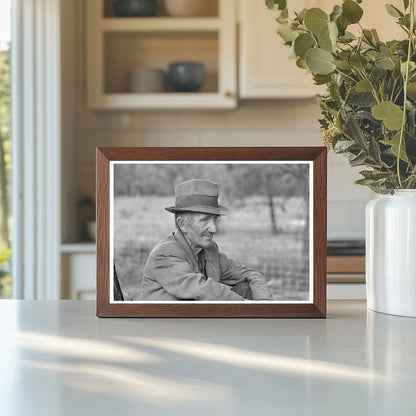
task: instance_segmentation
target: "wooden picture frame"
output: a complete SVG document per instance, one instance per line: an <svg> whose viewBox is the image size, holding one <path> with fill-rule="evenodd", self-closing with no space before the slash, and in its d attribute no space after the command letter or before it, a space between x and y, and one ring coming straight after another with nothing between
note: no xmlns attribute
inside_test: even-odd
<svg viewBox="0 0 416 416"><path fill-rule="evenodd" d="M97 305L96 311L98 317L158 317L233 318L326 318L326 250L327 176L327 150L323 147L292 147L186 148L164 148L137 147L133 148L96 148L97 251ZM226 165L236 169L264 169L278 165L290 172L304 166L308 166L306 179L308 184L308 194L305 228L308 238L308 297L292 301L290 296L285 300L252 300L240 302L206 301L172 301L122 300L115 298L115 286L118 281L114 268L114 240L117 235L114 231L114 187L120 186L115 178L114 169L120 170L122 165L136 166L136 171L146 164L151 165L153 169L163 169L165 164L181 164L183 169L200 164L204 165L212 164L214 169L224 169ZM145 176L135 175L135 180L139 187L140 182ZM139 202L142 196L135 196ZM278 261L272 258L271 262Z"/></svg>

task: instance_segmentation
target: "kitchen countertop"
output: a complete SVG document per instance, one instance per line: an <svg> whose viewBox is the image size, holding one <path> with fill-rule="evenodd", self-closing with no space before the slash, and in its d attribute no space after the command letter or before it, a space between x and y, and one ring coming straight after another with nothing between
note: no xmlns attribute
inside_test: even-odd
<svg viewBox="0 0 416 416"><path fill-rule="evenodd" d="M95 301L30 301L2 300L0 304L0 414L5 416L26 415L162 415L250 415L254 414L299 415L416 415L416 319L379 314L368 310L364 301L328 301L328 319L100 319L95 317Z"/></svg>

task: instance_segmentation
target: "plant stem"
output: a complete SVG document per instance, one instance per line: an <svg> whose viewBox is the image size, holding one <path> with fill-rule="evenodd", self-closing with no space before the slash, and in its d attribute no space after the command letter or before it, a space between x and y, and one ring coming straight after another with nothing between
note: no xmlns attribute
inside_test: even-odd
<svg viewBox="0 0 416 416"><path fill-rule="evenodd" d="M413 46L414 26L414 0L410 0L410 27L409 34L408 51L406 63L406 70L404 78L404 94L403 111L402 124L400 132L400 136L398 149L397 160L397 172L399 184L400 188L403 188L400 171L400 160L401 152L403 144L406 124L407 96L407 85L409 77L409 72L410 64L412 53Z"/></svg>
<svg viewBox="0 0 416 416"><path fill-rule="evenodd" d="M359 82L358 81L352 77L347 74L346 74L337 68L335 68L335 71L339 73L347 78L348 78L354 82L355 83Z"/></svg>
<svg viewBox="0 0 416 416"><path fill-rule="evenodd" d="M363 79L367 80L370 85L372 94L378 105L379 103L380 105L380 100L376 89L374 85L370 80L366 73L364 68L362 66L362 71L360 71L360 75L361 75Z"/></svg>

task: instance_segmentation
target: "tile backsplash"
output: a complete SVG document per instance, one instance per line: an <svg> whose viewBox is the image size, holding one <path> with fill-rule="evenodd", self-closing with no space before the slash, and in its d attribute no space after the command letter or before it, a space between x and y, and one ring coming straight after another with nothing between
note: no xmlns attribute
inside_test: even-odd
<svg viewBox="0 0 416 416"><path fill-rule="evenodd" d="M240 103L237 109L230 111L167 111L166 110L118 113L92 112L79 107L75 125L78 148L82 148L83 152L77 152L76 161L78 168L77 184L80 196L94 194L95 146L308 146L321 145L321 134L318 121L319 107L314 99L309 100L269 101L253 101ZM367 188L353 184L358 177L359 168L353 170L344 158L329 152L328 159L328 237L334 239L355 239L364 237L364 224L365 204L374 196Z"/></svg>

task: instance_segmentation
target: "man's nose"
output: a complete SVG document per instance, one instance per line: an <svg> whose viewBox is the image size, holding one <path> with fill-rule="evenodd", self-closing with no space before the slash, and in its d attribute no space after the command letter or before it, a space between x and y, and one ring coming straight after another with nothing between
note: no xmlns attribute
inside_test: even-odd
<svg viewBox="0 0 416 416"><path fill-rule="evenodd" d="M216 223L216 219L210 219L210 220L208 224L208 231L212 233L216 233L217 229Z"/></svg>

